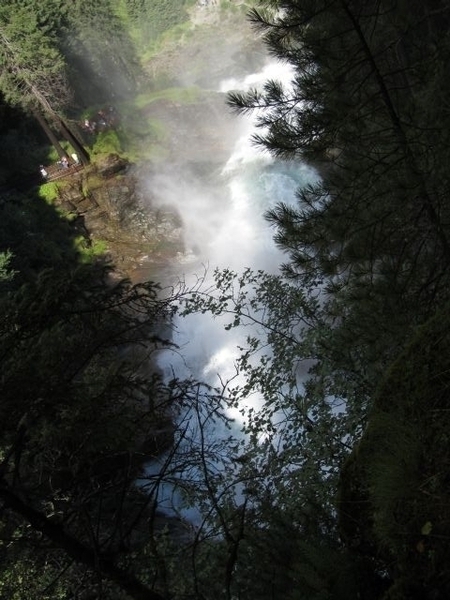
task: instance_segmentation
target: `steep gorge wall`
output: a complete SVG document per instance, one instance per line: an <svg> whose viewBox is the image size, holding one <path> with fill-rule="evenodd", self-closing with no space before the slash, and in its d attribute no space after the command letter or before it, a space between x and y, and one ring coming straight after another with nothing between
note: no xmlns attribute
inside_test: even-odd
<svg viewBox="0 0 450 600"><path fill-rule="evenodd" d="M176 213L168 209L162 209L154 205L151 191L145 189L140 185L136 167L128 163L116 155L110 155L94 168L77 173L58 184L58 194L56 205L63 213L71 215L81 233L93 242L103 242L112 261L120 275L132 277L143 261L152 263L156 266L167 262L183 250L181 223Z"/></svg>

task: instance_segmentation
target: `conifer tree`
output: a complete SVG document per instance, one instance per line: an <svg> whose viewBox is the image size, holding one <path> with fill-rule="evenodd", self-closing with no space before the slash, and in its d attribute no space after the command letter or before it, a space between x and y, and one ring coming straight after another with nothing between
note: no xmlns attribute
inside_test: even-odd
<svg viewBox="0 0 450 600"><path fill-rule="evenodd" d="M70 143L84 164L89 164L89 155L81 143L73 134L65 119L63 112L72 95L65 75L66 67L64 59L57 49L51 35L39 24L36 13L21 5L9 4L0 8L0 39L2 43L0 54L0 88L7 101L37 115L40 122L44 119L55 125ZM56 147L61 155L61 148Z"/></svg>
<svg viewBox="0 0 450 600"><path fill-rule="evenodd" d="M253 22L265 32L266 40L274 56L291 63L294 69L292 87L284 88L279 82L267 82L263 91L231 96L231 104L240 111L258 109L259 125L267 130L255 140L277 156L293 159L303 158L323 165L323 180L313 188L301 191L296 209L280 204L267 215L276 228L276 240L291 257L284 271L304 285L309 281L323 281L329 293L330 312L340 317L345 326L340 329L339 345L352 339L364 349L373 364L385 354L387 362L413 322L427 317L448 289L449 244L447 182L440 168L448 159L447 131L438 133L436 125L446 119L445 101L431 102L430 92L444 100L447 88L446 79L437 74L448 61L450 48L446 37L438 35L437 14L445 19L448 11L444 5L435 11L427 3L412 7L388 1L378 3L337 0L330 2L288 1L264 4L266 11L251 11Z"/></svg>

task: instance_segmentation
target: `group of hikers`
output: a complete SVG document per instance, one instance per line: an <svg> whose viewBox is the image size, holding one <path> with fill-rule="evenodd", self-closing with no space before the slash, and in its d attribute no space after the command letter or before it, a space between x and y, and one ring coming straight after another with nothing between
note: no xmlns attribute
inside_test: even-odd
<svg viewBox="0 0 450 600"><path fill-rule="evenodd" d="M98 110L95 114L89 118L85 118L81 125L83 130L89 134L94 134L98 132L104 131L107 129L116 127L119 123L119 116L117 110L111 105ZM79 166L80 162L76 153L71 153L70 158L64 154L56 163L56 172L75 166ZM47 180L55 176L55 169L53 166L47 167L40 165L40 173L43 180Z"/></svg>
<svg viewBox="0 0 450 600"><path fill-rule="evenodd" d="M75 153L70 154L70 162L68 157L64 154L56 163L56 172L59 173L59 171L67 169L70 167L79 166L80 162L78 155ZM51 177L55 175L55 168L50 167L46 167L43 165L39 165L40 172L42 179L47 180Z"/></svg>
<svg viewBox="0 0 450 600"><path fill-rule="evenodd" d="M119 116L116 110L113 106L108 106L108 107L100 109L95 115L90 118L85 118L82 126L84 130L90 133L94 133L108 129L117 126L119 122Z"/></svg>

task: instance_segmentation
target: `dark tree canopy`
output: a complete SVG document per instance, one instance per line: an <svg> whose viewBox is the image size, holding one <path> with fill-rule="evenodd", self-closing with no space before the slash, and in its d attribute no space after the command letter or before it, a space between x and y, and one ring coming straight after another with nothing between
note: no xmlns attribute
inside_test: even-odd
<svg viewBox="0 0 450 600"><path fill-rule="evenodd" d="M425 559L428 537L413 547L415 524L386 513L401 509L401 491L410 486L424 490L428 468L413 463L416 459L433 464L433 454L442 452L436 439L422 440L418 430L432 414L446 384L441 378L433 390L433 354L421 355L431 394L425 399L425 388L412 398L409 390L418 384L405 362L418 360L409 354L396 375L401 381L388 380L399 392L392 404L399 407L404 402L406 411L426 411L405 433L395 429L401 418L393 409L378 426L378 433L371 436L378 418L369 411L376 391L390 364L416 335L417 328L440 310L444 322L449 299L449 179L444 167L448 162L448 78L444 75L450 51L446 25L450 17L448 2L400 2L284 0L261 3L262 10L253 9L249 15L275 57L290 63L294 70L291 85L269 80L263 89L230 96L230 106L239 111L255 111L262 131L254 140L277 157L290 160L306 159L319 168L321 179L317 185L300 191L295 208L281 203L267 215L276 230L275 240L289 255L283 271L294 288L321 292L320 312L315 306L313 324L297 333L282 316L271 323L284 323L292 343L297 347L301 358L307 338L313 342L315 360L304 398L309 400L313 428L325 423L323 416L316 420L319 397L342 398L348 416L359 406L359 422L342 422L341 437L354 447L353 460L345 473L347 537L342 541L357 557L372 557L374 573L385 574L384 584L370 591L384 598L447 597L447 575L430 572ZM376 468L389 470L389 482L378 473L361 482L359 472L370 462L376 462L383 426L396 449L386 450ZM445 510L448 485L440 480L429 510L440 515ZM421 439L414 450L400 437L404 435ZM433 547L438 561L446 561L445 549ZM291 395L282 406L291 407L291 419L297 418ZM360 524L353 521L352 502L360 511ZM380 511L389 522L390 532L382 530ZM367 432L360 450L357 441L366 426ZM277 315L277 303L270 297L267 303ZM299 305L299 320L309 313ZM402 574L407 572L411 582L407 585ZM401 544L411 544L407 553ZM444 327L442 344L448 337ZM384 495L393 494L389 504ZM424 525L423 537L430 533ZM383 595L385 585L390 591Z"/></svg>

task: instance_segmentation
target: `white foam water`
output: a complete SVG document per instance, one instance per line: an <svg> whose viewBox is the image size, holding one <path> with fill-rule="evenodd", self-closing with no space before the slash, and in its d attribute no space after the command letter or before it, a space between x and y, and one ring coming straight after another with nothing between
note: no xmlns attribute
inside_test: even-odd
<svg viewBox="0 0 450 600"><path fill-rule="evenodd" d="M246 268L259 269L276 274L283 259L272 238L273 232L263 214L279 202L295 203L297 189L317 180L317 173L307 165L278 162L254 146L250 138L255 126L251 118L242 119L242 131L220 172L215 175L215 183L206 185L189 171L178 170L176 177L160 176L152 181L152 189L158 190L159 203L175 206L182 220L188 261L180 261L177 275L186 281L188 286L206 275L205 288L212 284L211 278L214 268L228 268L240 272ZM257 328L253 331L236 329L225 330L224 325L229 319L203 314L193 314L175 320L174 340L178 351L165 351L160 358L160 366L168 378L191 379L204 382L215 388L232 379L234 385L244 384L236 370L236 360L240 353L239 347L245 345L245 339L249 334L258 335ZM229 79L222 83L221 90L246 89L270 78L290 77L290 69L273 62L259 73L252 74L241 80ZM246 401L248 407L229 408L227 414L234 422L233 435L239 437L239 432L245 420L245 408L258 409L261 399L255 396ZM161 505L174 504L174 491L171 485L161 487L160 495L167 495L167 502ZM230 432L216 425L215 436L229 436ZM149 469L154 474L158 468L154 463ZM192 425L191 434L197 429ZM196 519L190 512L189 519Z"/></svg>

